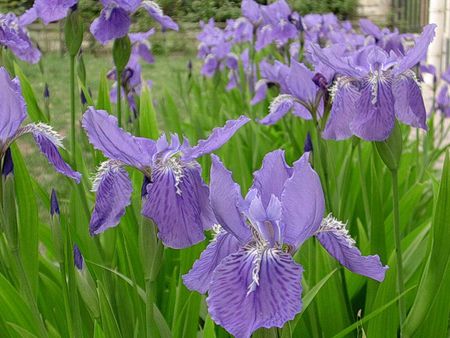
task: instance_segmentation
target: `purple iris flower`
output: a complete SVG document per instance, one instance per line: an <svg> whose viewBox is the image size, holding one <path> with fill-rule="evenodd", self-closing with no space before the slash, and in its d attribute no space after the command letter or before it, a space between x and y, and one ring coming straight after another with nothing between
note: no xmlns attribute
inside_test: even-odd
<svg viewBox="0 0 450 338"><path fill-rule="evenodd" d="M260 7L260 10L263 22L257 32L256 44L255 45L256 50L260 50L275 41L279 46L286 44L289 40L298 37L299 32L295 24L289 20L293 12L285 0L279 0L269 5Z"/></svg>
<svg viewBox="0 0 450 338"><path fill-rule="evenodd" d="M261 5L259 5L256 1L252 0L243 0L241 4L241 11L244 17L248 19L254 26L258 26L261 22L262 20Z"/></svg>
<svg viewBox="0 0 450 338"><path fill-rule="evenodd" d="M347 138L354 135L369 141L383 141L391 134L396 119L408 125L426 130L426 112L419 84L414 73L411 69L424 58L428 47L434 37L435 25L431 24L426 26L414 46L403 56L399 56L394 53L389 54L378 46L368 46L353 56L336 57L330 50L322 49L316 44L310 45L313 54L326 66L335 70L338 76L332 90L333 102L331 113L323 134L325 138L338 140Z"/></svg>
<svg viewBox="0 0 450 338"><path fill-rule="evenodd" d="M144 8L154 20L158 22L162 27L164 29L179 30L178 26L171 18L164 14L158 4L153 1L144 0L101 0L103 7L99 17L94 20L91 25L90 30L94 36L101 44L105 44L112 40L126 36L128 34L131 24L131 15L135 13L139 8Z"/></svg>
<svg viewBox="0 0 450 338"><path fill-rule="evenodd" d="M40 61L41 53L33 44L26 29L25 24L22 24L15 14L11 13L3 14L0 13L0 47L3 46L10 49L17 57L26 62L34 64Z"/></svg>
<svg viewBox="0 0 450 338"><path fill-rule="evenodd" d="M206 301L212 319L236 337L248 337L259 328L281 327L301 311L302 305L301 298L302 288L301 284L303 269L292 257L309 237L315 236L328 252L351 271L374 279L378 281L383 281L387 267L382 265L379 256L363 256L343 224L330 215L323 219L325 208L324 197L319 177L309 163L309 153L306 153L291 167L286 164L283 150L277 150L266 155L263 161L262 168L254 173L254 182L245 199L241 197L240 187L233 181L231 172L225 168L218 157L213 154L212 161L210 191L211 205L218 223L216 237L207 247L188 273L182 277L188 289L208 294Z"/></svg>
<svg viewBox="0 0 450 338"><path fill-rule="evenodd" d="M444 85L443 85L438 94L436 98L436 108L446 117L450 117L450 97L448 89L449 89L447 84L446 84Z"/></svg>
<svg viewBox="0 0 450 338"><path fill-rule="evenodd" d="M135 97L140 94L142 86L142 67L139 61L141 59L150 64L154 63L154 57L151 51L151 46L147 39L154 34L155 29L148 30L150 31L139 33L130 33L129 35L132 46L131 56L127 65L123 71L121 85L122 83L122 96L126 97L128 103L131 110L136 113L137 111L137 107ZM110 92L110 100L115 103L117 98L117 82L115 82ZM108 79L116 81L117 74L115 67L108 72ZM152 82L151 81L147 81L147 85L151 88Z"/></svg>
<svg viewBox="0 0 450 338"><path fill-rule="evenodd" d="M391 32L389 29L385 28L382 29L375 24L369 19L360 19L359 23L362 31L366 34L373 37L375 44L384 49L388 54L392 51L398 55L402 57L405 53L404 43L404 39L407 35L399 33L398 28Z"/></svg>
<svg viewBox="0 0 450 338"><path fill-rule="evenodd" d="M63 160L58 150L59 147L63 148L62 139L50 126L42 123L33 123L21 126L27 115L26 105L21 92L20 84L17 78L11 79L5 68L0 67L0 88L2 88L0 92L0 157L3 157L10 145L21 136L25 134L32 134L37 145L48 160L58 172L79 182L81 177L79 173L72 170L70 166Z"/></svg>
<svg viewBox="0 0 450 338"><path fill-rule="evenodd" d="M231 52L233 46L233 42L228 31L223 30L216 26L214 20L210 19L207 23L199 22L202 30L197 36L197 38L200 42L198 49L198 57L204 60L201 70L201 74L207 77L212 77L216 72L225 68L226 67L232 70L237 68L238 64L238 59L237 55Z"/></svg>
<svg viewBox="0 0 450 338"><path fill-rule="evenodd" d="M77 4L79 0L35 0L33 7L26 11L20 18L21 23L27 25L39 19L40 19L47 25L52 22L58 21L66 17L69 13L69 9Z"/></svg>
<svg viewBox="0 0 450 338"><path fill-rule="evenodd" d="M284 76L280 76L279 81L281 94L273 100L269 108L269 114L258 122L267 126L274 124L290 111L292 110L293 114L307 120L312 118L311 112L315 110L317 117L322 115L323 111L323 101L319 93L321 92L313 80L315 74L304 65L292 59L290 67L282 67L280 70Z"/></svg>
<svg viewBox="0 0 450 338"><path fill-rule="evenodd" d="M142 214L154 220L159 230L159 237L165 245L175 248L184 248L204 240L203 230L211 228L215 221L208 199L209 190L201 177L201 168L195 159L217 149L227 142L238 129L250 120L243 116L236 120L230 120L221 128L214 129L208 139L199 141L197 146L191 147L186 140L181 144L177 135L172 135L170 144L164 135L156 141L139 137L135 137L118 127L116 118L103 111L98 111L91 107L84 114L82 123L91 143L108 158L100 167L92 189L97 192L95 207L90 222L90 233L96 235L118 224L130 202L132 187L128 174L124 167L131 166L141 171L147 179L143 192L143 201Z"/></svg>

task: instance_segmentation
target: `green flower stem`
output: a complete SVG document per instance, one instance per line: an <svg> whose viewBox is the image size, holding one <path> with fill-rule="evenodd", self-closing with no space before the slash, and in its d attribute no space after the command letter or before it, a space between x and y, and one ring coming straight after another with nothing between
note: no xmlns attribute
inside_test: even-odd
<svg viewBox="0 0 450 338"><path fill-rule="evenodd" d="M119 127L122 127L122 105L121 101L122 97L121 94L122 88L122 71L118 70L117 71L117 115L118 123Z"/></svg>
<svg viewBox="0 0 450 338"><path fill-rule="evenodd" d="M404 285L403 268L403 262L401 244L401 232L400 228L399 205L398 180L398 170L391 170L392 181L393 201L394 230L396 252L398 288L398 294L400 295L404 293L405 289ZM404 320L406 316L406 310L404 302L403 297L400 297L398 301L399 311L400 327L402 327Z"/></svg>
<svg viewBox="0 0 450 338"><path fill-rule="evenodd" d="M65 312L69 337L73 337L73 330L71 312L71 308L69 302L69 293L66 280L65 266L63 262L59 262L59 268L60 274L63 293L63 297Z"/></svg>
<svg viewBox="0 0 450 338"><path fill-rule="evenodd" d="M70 130L71 146L72 164L74 169L76 170L76 134L75 121L76 117L75 104L75 55L71 55L70 58L70 95L71 117L71 121Z"/></svg>

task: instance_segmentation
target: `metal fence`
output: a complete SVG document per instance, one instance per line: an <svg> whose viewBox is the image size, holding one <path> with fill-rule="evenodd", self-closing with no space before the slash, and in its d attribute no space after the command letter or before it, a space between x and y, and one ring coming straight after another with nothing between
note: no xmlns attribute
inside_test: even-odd
<svg viewBox="0 0 450 338"><path fill-rule="evenodd" d="M391 21L392 25L399 28L403 32L419 32L423 26L428 23L429 8L430 0L392 0L392 16Z"/></svg>

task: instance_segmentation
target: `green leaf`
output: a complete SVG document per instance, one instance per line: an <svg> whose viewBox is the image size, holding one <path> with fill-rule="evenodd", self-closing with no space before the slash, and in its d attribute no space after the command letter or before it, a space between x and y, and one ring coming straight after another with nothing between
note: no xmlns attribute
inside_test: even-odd
<svg viewBox="0 0 450 338"><path fill-rule="evenodd" d="M414 286L406 290L401 294L379 308L375 310L369 314L365 316L360 320L346 328L337 334L332 337L335 338L347 337L349 333L350 333L356 329L364 323L369 321L373 318L377 317L379 315L388 308L396 303L400 298L405 296L408 293L417 287L418 286ZM370 332L367 336L367 337L371 337ZM388 335L384 336L387 337L391 337Z"/></svg>
<svg viewBox="0 0 450 338"><path fill-rule="evenodd" d="M11 148L13 157L15 177L15 188L18 214L19 236L19 248L24 267L28 277L32 290L35 292L37 288L38 276L38 245L39 241L38 234L38 225L39 223L37 205L33 188L33 184L20 152L15 144Z"/></svg>
<svg viewBox="0 0 450 338"><path fill-rule="evenodd" d="M282 338L289 338L291 333L295 330L301 316L306 310L312 302L317 294L320 290L330 278L338 269L334 269L328 274L323 278L313 287L306 293L302 300L303 302L302 312L296 316L294 320L289 323L291 324L283 329Z"/></svg>
<svg viewBox="0 0 450 338"><path fill-rule="evenodd" d="M154 108L151 95L148 86L144 84L142 91L140 101L139 126L140 136L145 137L152 139L157 139L159 136L159 131L156 116L156 112Z"/></svg>
<svg viewBox="0 0 450 338"><path fill-rule="evenodd" d="M39 122L39 121L48 123L48 120L46 116L40 108L37 101L36 96L31 85L29 81L17 63L14 63L14 69L17 77L19 78L21 87L22 94L25 100L27 107L28 116L30 117L33 122Z"/></svg>
<svg viewBox="0 0 450 338"><path fill-rule="evenodd" d="M431 249L426 266L423 272L416 298L409 314L404 324L403 331L406 337L413 336L417 330L424 326L428 326L431 332L426 333L435 337L442 336L443 325L434 325L438 320L442 324L443 319L447 324L450 308L450 300L443 304L442 299L448 299L450 294L449 272L450 248L448 241L450 237L450 228L448 222L450 218L450 162L449 155L447 152L445 160L431 229L430 244ZM433 322L433 326L428 325L426 317Z"/></svg>
<svg viewBox="0 0 450 338"><path fill-rule="evenodd" d="M100 110L104 110L110 113L112 112L112 109L110 99L109 86L107 80L106 75L104 71L103 70L100 74L97 103L96 108Z"/></svg>

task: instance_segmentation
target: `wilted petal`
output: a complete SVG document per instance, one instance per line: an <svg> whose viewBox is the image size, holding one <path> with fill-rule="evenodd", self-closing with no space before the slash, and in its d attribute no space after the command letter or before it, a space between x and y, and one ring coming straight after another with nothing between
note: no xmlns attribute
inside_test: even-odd
<svg viewBox="0 0 450 338"><path fill-rule="evenodd" d="M146 44L140 43L135 48L135 52L145 61L150 64L154 63L154 57L150 49Z"/></svg>
<svg viewBox="0 0 450 338"><path fill-rule="evenodd" d="M430 44L434 39L435 35L436 24L429 24L424 27L422 33L416 40L415 46L409 50L406 54L398 63L393 69L394 74L398 75L410 69L424 59L425 59L428 48Z"/></svg>
<svg viewBox="0 0 450 338"><path fill-rule="evenodd" d="M203 230L212 227L215 221L208 200L209 190L201 178L200 169L197 164L189 164L189 167L183 167L179 164L173 163L163 165L154 167L152 174L152 182L147 185L147 198L144 203L142 210L143 215L155 221L159 231L158 236L166 246L179 249L191 246L205 239ZM208 220L210 224L204 224Z"/></svg>
<svg viewBox="0 0 450 338"><path fill-rule="evenodd" d="M286 162L283 150L276 150L269 153L264 157L261 169L253 173L254 181L251 189L256 189L259 191L264 208L267 208L273 194L280 200L283 191L285 182L292 175L292 168L289 167Z"/></svg>
<svg viewBox="0 0 450 338"><path fill-rule="evenodd" d="M217 236L207 247L202 253L199 259L194 264L191 270L187 274L183 275L183 281L188 289L202 293L206 293L208 291L211 279L214 271L224 258L235 252L239 249L239 241L232 235L222 230Z"/></svg>
<svg viewBox="0 0 450 338"><path fill-rule="evenodd" d="M234 182L230 171L225 168L220 160L216 155L212 155L212 164L210 176L210 197L211 205L217 220L222 227L229 233L233 234L242 244L245 244L251 236L250 231L245 223L244 219L239 207L243 205L244 201L241 194L239 185Z"/></svg>
<svg viewBox="0 0 450 338"><path fill-rule="evenodd" d="M76 4L78 0L36 0L34 4L37 14L42 20L45 24L49 24L50 22L57 21L66 17L68 13L69 8Z"/></svg>
<svg viewBox="0 0 450 338"><path fill-rule="evenodd" d="M26 117L26 107L24 99L23 99L19 82L16 78L11 80L8 73L5 68L1 67L0 72L0 144L5 143L10 139L14 137L21 124Z"/></svg>
<svg viewBox="0 0 450 338"><path fill-rule="evenodd" d="M352 136L352 132L350 128L350 124L354 117L357 111L356 103L358 102L359 94L356 87L347 79L337 80L335 93L331 110L330 117L328 118L326 126L323 132L323 137L327 139L342 140Z"/></svg>
<svg viewBox="0 0 450 338"><path fill-rule="evenodd" d="M210 153L219 148L223 145L245 124L251 120L247 117L242 115L238 119L234 120L228 120L223 127L218 127L213 129L210 135L207 139L199 141L197 145L186 151L183 157L184 160L190 160L195 159L203 155Z"/></svg>
<svg viewBox="0 0 450 338"><path fill-rule="evenodd" d="M131 21L127 12L123 9L119 7L108 7L101 10L100 16L93 21L90 27L90 31L95 38L102 44L105 44L112 40L126 36L128 32L131 25Z"/></svg>
<svg viewBox="0 0 450 338"><path fill-rule="evenodd" d="M343 265L351 271L368 277L376 280L380 282L384 280L385 273L388 268L387 266L383 266L378 255L367 256L363 256L360 251L355 245L354 241L350 236L344 224L338 221L329 215L323 222L316 237L328 252Z"/></svg>
<svg viewBox="0 0 450 338"><path fill-rule="evenodd" d="M247 338L258 328L282 327L288 321L294 318L296 314L300 312L302 306L301 297L302 290L301 285L302 267L292 260L291 256L277 249L265 249L245 248L225 258L215 271L209 289L209 295L206 301L211 318L234 336Z"/></svg>
<svg viewBox="0 0 450 338"><path fill-rule="evenodd" d="M114 227L119 223L121 218L125 213L125 209L131 202L132 186L127 171L123 168L121 164L113 160L109 160L102 163L94 181L93 189L96 193L96 198L94 210L92 214L89 226L91 235L96 235L104 231L109 228Z"/></svg>
<svg viewBox="0 0 450 338"><path fill-rule="evenodd" d="M290 95L285 94L281 94L272 101L269 107L269 114L258 122L264 125L273 125L285 115L293 108L294 104L294 98Z"/></svg>
<svg viewBox="0 0 450 338"><path fill-rule="evenodd" d="M282 209L282 222L285 226L284 242L291 245L295 248L297 248L317 231L321 223L325 208L324 196L319 176L318 176L309 163L309 153L305 153L293 166L293 175L286 181L284 190L281 197Z"/></svg>
<svg viewBox="0 0 450 338"><path fill-rule="evenodd" d="M96 110L90 106L83 116L82 125L87 133L90 143L97 149L103 152L108 158L118 160L142 170L150 166L152 162L152 157L156 150L155 143L151 140L132 136L131 134L118 127L117 122L117 118L102 110Z"/></svg>
<svg viewBox="0 0 450 338"><path fill-rule="evenodd" d="M395 112L398 119L404 123L417 128L421 128L427 131L426 118L426 111L421 90L413 72L409 72L398 75L394 80L391 88L395 98Z"/></svg>
<svg viewBox="0 0 450 338"><path fill-rule="evenodd" d="M58 151L58 147L63 149L62 138L50 126L42 123L30 124L20 129L17 135L19 136L28 133L32 134L43 155L46 156L50 164L52 164L56 171L68 177L73 179L78 183L80 182L81 174L73 170L63 159Z"/></svg>
<svg viewBox="0 0 450 338"><path fill-rule="evenodd" d="M350 126L352 133L363 139L370 141L383 141L389 136L394 126L395 121L394 100L391 85L387 82L381 80L374 83L366 82L363 87L356 105L357 109L357 113L354 118Z"/></svg>

